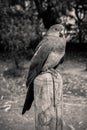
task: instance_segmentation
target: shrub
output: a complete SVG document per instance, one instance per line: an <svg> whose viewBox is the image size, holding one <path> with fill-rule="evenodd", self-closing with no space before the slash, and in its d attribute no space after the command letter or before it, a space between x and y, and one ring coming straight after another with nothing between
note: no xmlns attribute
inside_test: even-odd
<svg viewBox="0 0 87 130"><path fill-rule="evenodd" d="M16 57L20 56L23 55L21 56L28 54L28 56L33 54L29 54L29 50L28 50L30 47L30 50L34 48L36 48L34 47L38 44L37 41L38 43L40 38L39 34L37 34L36 26L37 16L34 16L33 22L32 19L32 13L28 11L30 10L25 11L23 10L19 11L14 9L15 8L11 8L13 9L5 7L2 9L2 13L0 14L1 20L1 27L0 32L1 36L0 38L0 42L1 50L3 47L4 52L8 53L9 55L10 53L13 58ZM30 53L32 52L31 50Z"/></svg>

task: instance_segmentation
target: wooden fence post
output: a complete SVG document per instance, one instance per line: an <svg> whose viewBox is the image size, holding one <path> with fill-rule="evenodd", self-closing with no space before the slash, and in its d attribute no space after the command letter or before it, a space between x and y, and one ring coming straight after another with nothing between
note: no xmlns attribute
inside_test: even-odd
<svg viewBox="0 0 87 130"><path fill-rule="evenodd" d="M34 82L34 93L35 115L35 130L63 130L62 120L63 120L62 114L63 98L62 92L63 92L62 88L63 86L62 79L59 73L58 73L56 77L49 73L44 73L40 75L36 77L36 78Z"/></svg>

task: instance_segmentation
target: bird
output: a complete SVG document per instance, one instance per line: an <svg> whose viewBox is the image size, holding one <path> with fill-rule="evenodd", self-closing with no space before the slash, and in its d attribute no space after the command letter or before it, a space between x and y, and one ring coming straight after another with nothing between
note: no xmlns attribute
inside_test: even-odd
<svg viewBox="0 0 87 130"><path fill-rule="evenodd" d="M32 103L34 99L34 80L39 74L43 72L47 72L49 70L53 69L55 70L59 64L61 64L63 61L65 53L66 41L67 41L64 33L65 28L64 25L60 24L56 24L51 26L42 40L37 46L35 52L35 53L32 58L30 62L29 70L27 79L26 84L27 88L28 88L24 104L23 108L22 113L23 114L31 108Z"/></svg>

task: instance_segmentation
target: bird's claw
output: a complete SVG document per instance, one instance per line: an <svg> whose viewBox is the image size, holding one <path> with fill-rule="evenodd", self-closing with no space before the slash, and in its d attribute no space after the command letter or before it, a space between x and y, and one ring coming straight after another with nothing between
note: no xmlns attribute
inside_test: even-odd
<svg viewBox="0 0 87 130"><path fill-rule="evenodd" d="M51 75L57 78L58 75L56 70L52 68L50 69L48 69L47 72L53 74Z"/></svg>

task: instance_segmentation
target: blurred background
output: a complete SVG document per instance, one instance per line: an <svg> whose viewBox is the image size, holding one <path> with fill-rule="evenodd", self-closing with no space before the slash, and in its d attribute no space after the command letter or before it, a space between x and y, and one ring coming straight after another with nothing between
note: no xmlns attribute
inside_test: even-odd
<svg viewBox="0 0 87 130"><path fill-rule="evenodd" d="M49 28L53 25L57 23L63 23L66 28L66 34L70 35L71 39L67 42L66 49L66 53L64 63L58 68L63 78L64 86L63 84L64 104L64 118L67 125L67 130L87 130L87 1L85 0L27 0L0 0L0 130L20 130L24 129L29 130L34 130L34 104L30 111L23 116L21 114L22 109L26 93L26 84L25 86L30 60L35 52L35 48L42 39Z"/></svg>

